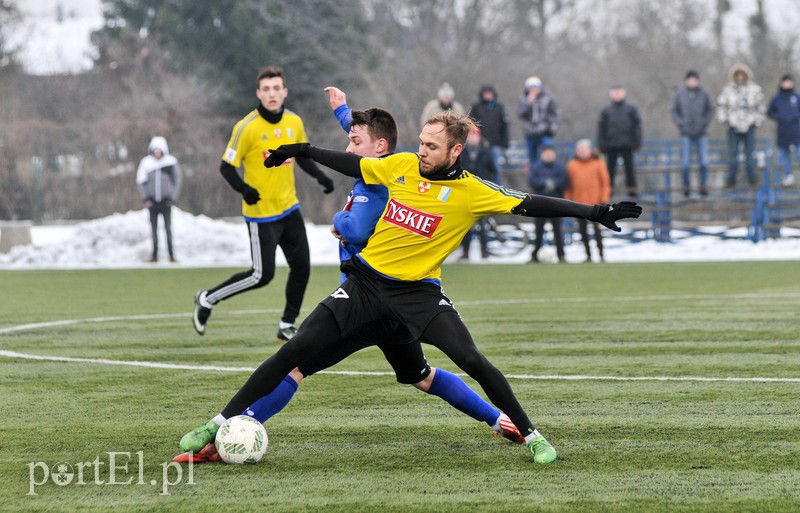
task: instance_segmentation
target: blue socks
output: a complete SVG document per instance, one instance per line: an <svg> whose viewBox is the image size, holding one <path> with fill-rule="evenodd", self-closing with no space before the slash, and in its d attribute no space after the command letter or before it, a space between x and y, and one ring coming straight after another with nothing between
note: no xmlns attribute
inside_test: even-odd
<svg viewBox="0 0 800 513"><path fill-rule="evenodd" d="M441 398L460 411L479 421L485 422L490 427L494 425L500 415L499 411L485 401L459 377L441 368L437 368L428 393ZM242 413L254 418L263 423L283 409L291 400L298 388L298 384L288 374L277 387L269 394L260 398Z"/></svg>
<svg viewBox="0 0 800 513"><path fill-rule="evenodd" d="M260 398L242 413L254 418L263 423L283 409L290 401L298 388L298 384L291 376L287 375L279 385L269 394Z"/></svg>
<svg viewBox="0 0 800 513"><path fill-rule="evenodd" d="M437 368L428 393L441 398L460 411L479 421L486 422L490 427L494 425L501 413L485 401L475 392L459 377L441 368Z"/></svg>

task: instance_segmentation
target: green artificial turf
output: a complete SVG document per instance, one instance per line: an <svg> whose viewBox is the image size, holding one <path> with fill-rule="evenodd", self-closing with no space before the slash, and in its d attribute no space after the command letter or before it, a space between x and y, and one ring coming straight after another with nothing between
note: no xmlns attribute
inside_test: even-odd
<svg viewBox="0 0 800 513"><path fill-rule="evenodd" d="M217 413L248 376L252 369L278 348L274 335L282 307L286 269L279 269L274 283L216 306L203 338L193 332L190 316L194 291L227 279L233 269L206 269L0 272L0 412L0 511L17 511L516 511L792 512L800 509L800 264L793 262L575 265L449 265L444 270L444 285L482 351L506 376L532 420L559 451L559 459L551 465L535 465L525 448L491 436L490 430L434 397L395 382L392 375L322 374L307 379L286 409L267 423L270 445L264 460L252 466L198 465L180 475L170 463L181 435ZM315 267L302 314L337 287L337 268ZM380 351L370 347L331 370L391 372ZM217 370L112 365L101 360L221 367ZM456 372L455 366L433 347L424 346L431 364ZM62 486L53 482L60 462L73 472L73 482ZM92 361L53 361L8 356L8 352ZM115 482L109 485L110 453L116 453ZM474 380L464 379L483 395ZM82 464L83 484L76 482Z"/></svg>

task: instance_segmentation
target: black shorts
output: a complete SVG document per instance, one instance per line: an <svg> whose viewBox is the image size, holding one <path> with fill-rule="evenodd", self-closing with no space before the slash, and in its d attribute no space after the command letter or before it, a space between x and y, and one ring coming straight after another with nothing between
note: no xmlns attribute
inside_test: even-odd
<svg viewBox="0 0 800 513"><path fill-rule="evenodd" d="M332 312L338 324L343 337L356 336L368 325L376 321L394 321L406 328L414 340L419 340L431 320L439 314L447 311L457 313L451 301L445 296L442 288L434 283L397 281L388 279L378 275L356 256L342 264L342 270L348 277L339 288L320 303L325 306Z"/></svg>
<svg viewBox="0 0 800 513"><path fill-rule="evenodd" d="M424 355L419 341L415 340L405 327L394 321L376 321L365 326L356 334L348 337L308 359L297 367L304 376L308 376L337 364L352 354L364 348L377 345L383 353L395 372L397 381L404 384L415 384L427 378L431 372L431 368Z"/></svg>

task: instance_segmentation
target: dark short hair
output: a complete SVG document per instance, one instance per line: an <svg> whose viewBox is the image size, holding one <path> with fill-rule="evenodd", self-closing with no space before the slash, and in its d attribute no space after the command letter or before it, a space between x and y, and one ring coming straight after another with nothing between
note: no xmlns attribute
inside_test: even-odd
<svg viewBox="0 0 800 513"><path fill-rule="evenodd" d="M262 69L259 73L257 79L257 87L259 87L261 79L279 77L283 80L284 89L286 87L286 83L282 68L275 66L270 66Z"/></svg>
<svg viewBox="0 0 800 513"><path fill-rule="evenodd" d="M457 144L464 144L470 131L474 130L478 128L478 123L469 116L456 114L451 110L447 110L427 120L425 124L443 124L446 132L448 150L452 148Z"/></svg>
<svg viewBox="0 0 800 513"><path fill-rule="evenodd" d="M688 70L685 76L685 79L693 78L700 79L699 74L697 71L693 70Z"/></svg>
<svg viewBox="0 0 800 513"><path fill-rule="evenodd" d="M382 138L387 141L389 151L394 153L398 139L398 130L397 125L392 115L386 110L379 108L371 108L366 110L356 110L352 111L352 120L349 126L366 126L367 130L371 137L377 140Z"/></svg>

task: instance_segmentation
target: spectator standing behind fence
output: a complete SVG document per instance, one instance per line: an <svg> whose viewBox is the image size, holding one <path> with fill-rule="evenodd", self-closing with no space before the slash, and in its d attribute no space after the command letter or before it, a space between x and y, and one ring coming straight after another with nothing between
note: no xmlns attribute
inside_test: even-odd
<svg viewBox="0 0 800 513"><path fill-rule="evenodd" d="M642 124L638 109L626 100L626 89L620 85L613 85L609 91L610 103L601 111L598 124L598 144L601 152L606 155L606 162L611 186L613 190L616 167L618 159L622 157L625 173L625 179L628 195L637 196L637 188L634 159L633 153L641 147L642 139Z"/></svg>
<svg viewBox="0 0 800 513"><path fill-rule="evenodd" d="M152 255L148 262L158 262L158 216L162 217L166 233L167 248L170 262L176 262L173 247L171 227L171 208L180 191L182 180L180 167L176 158L169 154L168 144L165 138L160 136L154 136L148 146L148 155L141 159L137 170L136 181L142 201L149 211L152 237Z"/></svg>
<svg viewBox="0 0 800 513"><path fill-rule="evenodd" d="M560 108L554 97L544 90L541 79L535 76L531 76L524 82L524 93L519 100L518 115L523 122L523 127L529 160L529 171L538 159L541 145L551 144L558 128L560 119Z"/></svg>
<svg viewBox="0 0 800 513"><path fill-rule="evenodd" d="M497 173L490 144L483 136L480 129L469 131L464 148L460 156L462 168L479 177L491 181ZM478 232L482 259L488 258L488 236L489 223L488 218L482 217L476 224L479 228ZM463 253L459 259L465 261L469 260L469 248L475 231L474 227L464 237L462 244Z"/></svg>
<svg viewBox="0 0 800 513"><path fill-rule="evenodd" d="M735 187L738 170L738 155L740 146L744 146L744 153L748 180L751 185L757 185L755 154L756 130L764 121L766 109L765 99L761 87L753 81L753 74L749 67L740 63L732 66L729 72L730 80L724 87L717 101L717 110L718 120L727 127L727 133L729 157L729 172L726 183L727 188Z"/></svg>
<svg viewBox="0 0 800 513"><path fill-rule="evenodd" d="M452 111L461 116L465 115L466 111L462 104L454 100L455 91L449 83L444 82L437 91L437 98L430 101L424 106L420 120L420 125L424 126L429 119L444 111Z"/></svg>
<svg viewBox="0 0 800 513"><path fill-rule="evenodd" d="M777 134L776 139L778 160L782 166L784 173L782 186L790 186L794 184L794 176L792 172L791 154L800 152L800 97L794 87L793 77L787 73L781 78L777 94L771 99L767 113L770 118L777 122Z"/></svg>
<svg viewBox="0 0 800 513"><path fill-rule="evenodd" d="M556 160L557 156L555 145L545 143L541 148L540 160L531 167L528 178L530 189L536 194L563 199L565 190L568 185L568 176L565 166ZM539 262L538 253L543 243L545 222L549 222L552 227L554 241L559 264L565 262L562 226L560 218L544 218L538 217L534 219L535 225L535 239L531 262L535 263Z"/></svg>
<svg viewBox="0 0 800 513"><path fill-rule="evenodd" d="M509 147L508 120L504 105L497 98L497 93L493 85L487 84L482 86L479 92L479 101L472 105L470 113L471 117L478 121L483 138L489 143L494 163L495 176L488 178L497 184L501 184L501 172L505 149Z"/></svg>
<svg viewBox="0 0 800 513"><path fill-rule="evenodd" d="M569 181L564 198L581 203L593 204L599 201L607 204L611 195L610 179L605 162L594 152L591 141L587 139L582 139L576 142L574 157L567 163L567 172ZM592 262L588 231L588 221L584 219L577 219L578 227L586 253L586 262ZM604 263L604 257L601 231L598 223L592 222L593 230L600 261Z"/></svg>
<svg viewBox="0 0 800 513"><path fill-rule="evenodd" d="M683 191L685 197L689 197L691 190L690 172L691 154L695 153L699 166L699 191L701 196L706 196L708 192L708 140L707 129L713 117L714 107L707 91L700 84L699 75L695 70L690 70L686 73L684 85L676 89L671 106L671 117L680 132L681 168Z"/></svg>

